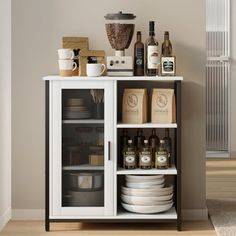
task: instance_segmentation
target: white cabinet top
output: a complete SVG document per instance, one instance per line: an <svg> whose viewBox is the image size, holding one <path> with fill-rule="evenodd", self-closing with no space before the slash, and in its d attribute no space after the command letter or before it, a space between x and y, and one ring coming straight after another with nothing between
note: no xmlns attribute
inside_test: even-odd
<svg viewBox="0 0 236 236"><path fill-rule="evenodd" d="M51 76L47 76L43 77L43 80L56 81L98 81L104 80L121 81L159 81L157 82L164 81L170 82L175 81L182 81L184 77L180 76L140 76L122 77L114 77L108 76L94 77L80 76L64 77L56 75L49 75Z"/></svg>

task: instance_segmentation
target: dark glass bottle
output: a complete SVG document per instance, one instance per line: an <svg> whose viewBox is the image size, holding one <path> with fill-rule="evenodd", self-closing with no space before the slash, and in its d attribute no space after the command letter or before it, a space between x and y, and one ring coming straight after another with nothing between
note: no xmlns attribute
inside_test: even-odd
<svg viewBox="0 0 236 236"><path fill-rule="evenodd" d="M123 150L123 158L124 156L123 161L124 161L123 163L123 167L126 169L133 169L137 168L137 157L136 150L132 143L132 140L128 140L128 144Z"/></svg>
<svg viewBox="0 0 236 236"><path fill-rule="evenodd" d="M141 37L141 33L139 30L137 33L137 40L134 46L134 76L144 76L144 44L142 42Z"/></svg>
<svg viewBox="0 0 236 236"><path fill-rule="evenodd" d="M165 31L164 36L164 42L162 44L162 56L167 57L173 56L172 55L172 46L171 42L169 38L169 32L167 31Z"/></svg>
<svg viewBox="0 0 236 236"><path fill-rule="evenodd" d="M122 135L120 137L120 148L122 151L124 147L127 146L128 142L129 139L130 141L130 137L128 135L128 130L127 129L123 129L122 131Z"/></svg>
<svg viewBox="0 0 236 236"><path fill-rule="evenodd" d="M151 149L152 155L152 166L154 166L155 155L155 151L158 149L159 145L159 138L156 134L156 130L154 129L152 129L152 134L149 138L149 144Z"/></svg>
<svg viewBox="0 0 236 236"><path fill-rule="evenodd" d="M160 67L160 74L163 76L174 76L176 72L176 58L172 53L172 46L171 42L169 38L169 32L167 31L165 31L164 37L164 41L162 44L162 51Z"/></svg>
<svg viewBox="0 0 236 236"><path fill-rule="evenodd" d="M159 147L155 153L155 168L160 169L167 169L169 166L168 154L166 149L165 146L165 142L164 140L160 140L160 144Z"/></svg>
<svg viewBox="0 0 236 236"><path fill-rule="evenodd" d="M171 164L172 152L172 141L170 137L169 130L167 127L165 130L165 137L163 139L165 142L165 148L168 154L169 163L169 167L170 167L172 163Z"/></svg>
<svg viewBox="0 0 236 236"><path fill-rule="evenodd" d="M144 144L145 136L143 135L143 131L140 129L138 129L137 132L137 134L134 138L134 142L137 152L137 156L139 156L139 153ZM138 162L137 164L139 164Z"/></svg>
<svg viewBox="0 0 236 236"><path fill-rule="evenodd" d="M142 169L150 169L152 166L152 155L151 150L149 146L148 140L144 140L144 144L139 153L139 167Z"/></svg>
<svg viewBox="0 0 236 236"><path fill-rule="evenodd" d="M141 149L144 143L145 137L143 134L143 131L140 129L138 129L137 134L134 138L136 149L139 150Z"/></svg>
<svg viewBox="0 0 236 236"><path fill-rule="evenodd" d="M156 39L155 38L154 21L150 21L149 24L149 37L146 42L146 75L149 76L154 76L158 75L159 59L158 47L158 43Z"/></svg>
<svg viewBox="0 0 236 236"><path fill-rule="evenodd" d="M122 135L120 137L120 148L121 156L123 157L123 153L122 153L124 148L128 145L128 140L130 140L130 137L128 135L128 131L127 129L123 129L122 131ZM124 165L123 164L123 159L122 157L120 161L120 166Z"/></svg>

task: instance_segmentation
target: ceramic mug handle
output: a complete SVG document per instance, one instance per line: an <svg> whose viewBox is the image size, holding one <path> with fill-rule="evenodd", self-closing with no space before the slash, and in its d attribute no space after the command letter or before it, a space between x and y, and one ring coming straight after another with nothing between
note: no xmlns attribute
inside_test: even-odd
<svg viewBox="0 0 236 236"><path fill-rule="evenodd" d="M77 63L76 62L72 62L73 67L72 71L75 71L77 68Z"/></svg>
<svg viewBox="0 0 236 236"><path fill-rule="evenodd" d="M106 69L106 65L104 64L100 65L102 66L102 70L100 74L100 76L104 73Z"/></svg>

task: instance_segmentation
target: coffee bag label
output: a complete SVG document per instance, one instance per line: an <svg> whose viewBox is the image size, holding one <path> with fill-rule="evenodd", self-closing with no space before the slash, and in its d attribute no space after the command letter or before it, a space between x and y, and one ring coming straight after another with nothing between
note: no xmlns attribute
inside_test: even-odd
<svg viewBox="0 0 236 236"><path fill-rule="evenodd" d="M123 98L122 117L123 124L124 123L142 123L146 122L147 118L147 98L146 89L125 89L124 91Z"/></svg>
<svg viewBox="0 0 236 236"><path fill-rule="evenodd" d="M152 110L151 114L152 118L152 123L174 123L176 119L176 113L175 115L176 110L175 105L175 101L174 90L172 89L153 89L152 102Z"/></svg>

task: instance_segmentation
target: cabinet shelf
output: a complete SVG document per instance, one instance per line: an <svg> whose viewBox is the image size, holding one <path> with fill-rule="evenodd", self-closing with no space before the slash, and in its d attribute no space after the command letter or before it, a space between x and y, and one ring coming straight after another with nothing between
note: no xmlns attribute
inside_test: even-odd
<svg viewBox="0 0 236 236"><path fill-rule="evenodd" d="M164 175L175 175L177 174L177 170L174 164L170 168L166 169L128 169L118 168L117 173L117 175L136 174L134 175L159 175L157 174Z"/></svg>
<svg viewBox="0 0 236 236"><path fill-rule="evenodd" d="M93 166L86 164L82 165L68 166L63 166L62 169L65 170L104 170L104 166Z"/></svg>
<svg viewBox="0 0 236 236"><path fill-rule="evenodd" d="M122 208L119 208L117 214L118 215L114 218L123 219L159 219L164 220L177 219L177 215L174 205L171 209L165 212L153 214L140 214L129 212Z"/></svg>
<svg viewBox="0 0 236 236"><path fill-rule="evenodd" d="M62 123L65 124L103 124L104 122L104 120L92 119L75 119L71 120L73 119L69 120L71 119L65 119L67 120L62 120Z"/></svg>
<svg viewBox="0 0 236 236"><path fill-rule="evenodd" d="M122 123L118 123L117 126L117 128L177 128L177 124L176 123L168 124L158 124L152 123L136 124L130 124Z"/></svg>
<svg viewBox="0 0 236 236"><path fill-rule="evenodd" d="M51 75L43 77L43 80L48 81L92 81L103 81L101 82L108 81L148 81L167 82L182 81L184 77L180 76L130 76L124 77L106 76L94 77L82 76L64 77L57 75Z"/></svg>

